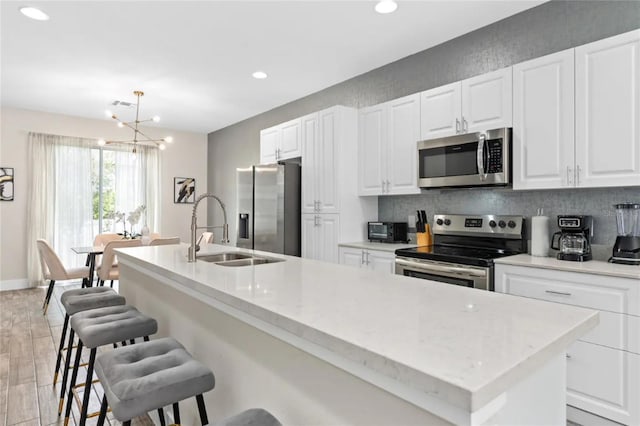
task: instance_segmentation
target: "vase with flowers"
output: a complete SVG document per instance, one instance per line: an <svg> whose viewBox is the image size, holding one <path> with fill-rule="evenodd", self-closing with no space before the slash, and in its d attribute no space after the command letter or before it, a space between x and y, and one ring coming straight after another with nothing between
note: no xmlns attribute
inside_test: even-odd
<svg viewBox="0 0 640 426"><path fill-rule="evenodd" d="M121 222L123 223L123 232L119 234L123 236L124 239L132 239L140 237L141 233L134 233L134 227L139 221L141 217L144 213L146 209L145 205L140 205L134 210L128 213L128 215L123 212L116 211L114 215L116 223ZM127 231L127 227L126 225L127 221L130 225L130 231Z"/></svg>

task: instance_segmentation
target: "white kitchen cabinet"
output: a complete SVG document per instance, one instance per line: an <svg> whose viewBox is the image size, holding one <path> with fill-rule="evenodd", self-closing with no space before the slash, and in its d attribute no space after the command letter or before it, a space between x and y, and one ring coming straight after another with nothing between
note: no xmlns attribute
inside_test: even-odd
<svg viewBox="0 0 640 426"><path fill-rule="evenodd" d="M300 119L295 119L267 129L263 129L260 133L260 164L271 164L281 160L285 160L301 156L302 148L301 127L301 123Z"/></svg>
<svg viewBox="0 0 640 426"><path fill-rule="evenodd" d="M368 249L364 249L349 247L340 247L339 251L340 263L342 264L393 274L395 273L395 254L392 252Z"/></svg>
<svg viewBox="0 0 640 426"><path fill-rule="evenodd" d="M513 189L535 189L558 188L573 184L574 148L574 50L571 49L518 64L513 67Z"/></svg>
<svg viewBox="0 0 640 426"><path fill-rule="evenodd" d="M581 187L640 186L640 84L640 29L558 53L513 66L514 82L513 163L514 189L539 189Z"/></svg>
<svg viewBox="0 0 640 426"><path fill-rule="evenodd" d="M636 30L575 48L576 68L576 178L577 186L590 187L640 185L640 30Z"/></svg>
<svg viewBox="0 0 640 426"><path fill-rule="evenodd" d="M301 252L303 258L315 259L328 262L337 263L339 259L338 250L338 244L340 236L340 214L302 214L302 245Z"/></svg>
<svg viewBox="0 0 640 426"><path fill-rule="evenodd" d="M512 126L512 69L508 67L447 85L428 90L421 93L421 136L422 140Z"/></svg>
<svg viewBox="0 0 640 426"><path fill-rule="evenodd" d="M625 424L640 424L640 291L637 280L598 275L510 265L497 264L495 268L495 291L521 296L600 310L600 322L598 326L571 346L567 352L567 404L578 409Z"/></svg>
<svg viewBox="0 0 640 426"><path fill-rule="evenodd" d="M420 98L418 93L360 110L359 119L358 175L359 187L358 195L389 195L416 194L420 192L417 182L416 144L420 138Z"/></svg>

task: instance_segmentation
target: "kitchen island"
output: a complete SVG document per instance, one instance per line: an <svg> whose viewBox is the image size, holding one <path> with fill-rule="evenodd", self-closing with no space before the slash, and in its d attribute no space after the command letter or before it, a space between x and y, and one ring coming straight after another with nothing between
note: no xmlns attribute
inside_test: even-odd
<svg viewBox="0 0 640 426"><path fill-rule="evenodd" d="M209 244L200 255L236 251L285 259L281 262L241 267L222 266L200 260L192 264L186 261L187 245L139 247L120 250L120 291L133 306L158 320L160 336L170 335L181 341L194 357L208 365L216 374L216 388L204 397L212 420L258 405L270 411L285 424L362 424L397 425L420 424L565 424L565 349L599 322L597 311L464 288L435 282L385 274L333 264ZM195 409L184 407L183 424L195 424Z"/></svg>

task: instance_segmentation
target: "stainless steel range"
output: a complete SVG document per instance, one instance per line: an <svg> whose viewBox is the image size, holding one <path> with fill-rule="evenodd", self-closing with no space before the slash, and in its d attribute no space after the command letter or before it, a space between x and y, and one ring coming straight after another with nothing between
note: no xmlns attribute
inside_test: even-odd
<svg viewBox="0 0 640 426"><path fill-rule="evenodd" d="M526 252L525 221L522 216L476 215L455 215L435 214L433 223L434 245L396 250L396 274L425 279L473 288L494 291L494 259Z"/></svg>

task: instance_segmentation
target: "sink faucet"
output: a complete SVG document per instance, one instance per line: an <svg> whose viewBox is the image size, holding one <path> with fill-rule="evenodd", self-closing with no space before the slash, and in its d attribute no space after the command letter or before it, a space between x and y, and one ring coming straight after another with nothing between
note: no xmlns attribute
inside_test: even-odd
<svg viewBox="0 0 640 426"><path fill-rule="evenodd" d="M190 246L188 250L188 262L196 262L196 253L199 249L199 245L196 245L196 235L197 229L223 228L222 244L229 243L228 226L226 210L224 203L217 196L210 193L206 193L199 196L196 200L192 211L191 232ZM197 227L197 217L196 213L198 205L204 198L214 198L220 204L223 214L224 224L220 226L207 226Z"/></svg>

